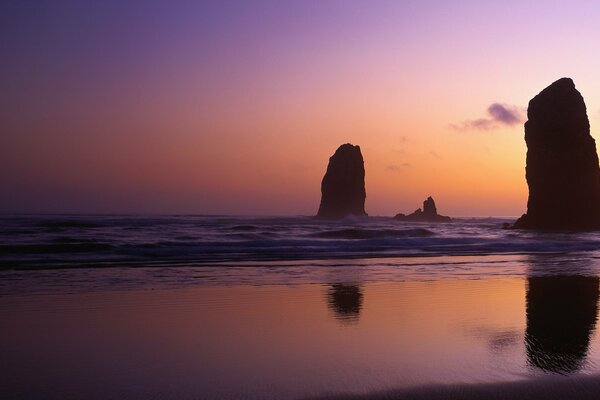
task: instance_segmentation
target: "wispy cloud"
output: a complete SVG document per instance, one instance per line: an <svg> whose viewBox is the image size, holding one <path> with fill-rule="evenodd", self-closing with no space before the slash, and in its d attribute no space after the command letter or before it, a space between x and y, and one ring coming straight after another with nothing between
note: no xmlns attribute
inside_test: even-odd
<svg viewBox="0 0 600 400"><path fill-rule="evenodd" d="M394 172L398 172L405 168L407 168L411 166L411 164L409 163L404 163L400 165L394 165L396 164L390 165L388 165L387 168L390 171Z"/></svg>
<svg viewBox="0 0 600 400"><path fill-rule="evenodd" d="M492 103L487 109L487 117L480 118L462 121L461 123L449 125L451 128L458 131L479 130L488 130L495 129L502 126L516 126L524 121L525 108L512 105L497 103Z"/></svg>

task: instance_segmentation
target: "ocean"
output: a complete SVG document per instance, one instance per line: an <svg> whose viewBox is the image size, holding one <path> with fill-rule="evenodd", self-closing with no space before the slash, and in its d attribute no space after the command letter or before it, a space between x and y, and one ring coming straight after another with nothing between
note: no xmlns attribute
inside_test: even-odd
<svg viewBox="0 0 600 400"><path fill-rule="evenodd" d="M579 398L594 398L600 386L600 340L596 327L600 286L600 232L537 232L502 229L515 218L458 218L449 224L405 223L383 217L355 218L334 222L305 217L161 216L42 216L20 215L0 218L0 355L0 398L39 399L197 399L488 398L564 398L574 390Z"/></svg>
<svg viewBox="0 0 600 400"><path fill-rule="evenodd" d="M451 223L406 223L383 217L351 218L340 221L322 221L309 217L242 217L220 216L66 216L5 216L0 218L0 267L17 269L50 268L178 265L185 266L247 262L283 262L303 260L317 260L465 256L513 255L537 253L571 253L584 252L591 257L600 246L600 232L579 233L558 232L542 233L502 229L503 223L512 223L517 218L457 218Z"/></svg>

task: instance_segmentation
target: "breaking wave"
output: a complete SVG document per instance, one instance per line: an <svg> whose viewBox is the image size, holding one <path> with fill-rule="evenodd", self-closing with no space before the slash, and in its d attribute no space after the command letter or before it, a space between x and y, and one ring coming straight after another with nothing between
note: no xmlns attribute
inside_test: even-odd
<svg viewBox="0 0 600 400"><path fill-rule="evenodd" d="M507 219L459 219L451 224L411 223L396 221L391 218L375 217L334 222L317 220L309 217L282 217L260 218L217 216L166 216L162 217L110 216L74 216L62 217L9 216L0 218L0 268L24 268L104 266L201 265L209 263L260 261L277 261L439 256L550 253L594 252L600 249L600 234L594 232L580 233L540 233L502 229L502 223L512 221Z"/></svg>

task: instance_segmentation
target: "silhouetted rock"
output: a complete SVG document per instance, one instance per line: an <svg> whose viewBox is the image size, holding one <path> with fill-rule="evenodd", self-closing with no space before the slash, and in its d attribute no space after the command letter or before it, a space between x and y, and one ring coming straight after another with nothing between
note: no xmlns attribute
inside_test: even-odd
<svg viewBox="0 0 600 400"><path fill-rule="evenodd" d="M423 209L419 209L415 210L412 214L407 215L400 213L395 216L394 219L405 221L416 222L450 222L451 218L447 216L439 215L434 201L432 197L428 197L423 203Z"/></svg>
<svg viewBox="0 0 600 400"><path fill-rule="evenodd" d="M437 209L434 201L432 197L428 197L423 203L423 214L428 215L437 215Z"/></svg>
<svg viewBox="0 0 600 400"><path fill-rule="evenodd" d="M351 144L344 144L337 149L334 155L330 157L328 167L322 181L321 188L322 197L317 217L325 219L340 219L350 215L361 216L367 215L364 209L364 205L366 197L364 178L365 178L364 162L359 146L354 146Z"/></svg>
<svg viewBox="0 0 600 400"><path fill-rule="evenodd" d="M600 171L595 143L590 134L590 127L583 98L570 78L562 78L549 86L531 100L528 109L528 120L525 124L525 139L528 149L527 154L526 177L529 188L527 211L515 224L514 228L531 229L556 229L579 230L600 228Z"/></svg>

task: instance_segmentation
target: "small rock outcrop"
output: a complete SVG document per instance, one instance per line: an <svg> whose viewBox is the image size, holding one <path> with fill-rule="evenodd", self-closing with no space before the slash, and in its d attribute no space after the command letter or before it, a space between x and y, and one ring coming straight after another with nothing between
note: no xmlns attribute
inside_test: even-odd
<svg viewBox="0 0 600 400"><path fill-rule="evenodd" d="M423 203L423 209L418 209L411 214L407 215L401 213L396 215L394 218L395 219L403 221L416 222L450 222L451 218L447 216L439 215L434 201L432 197L428 197Z"/></svg>
<svg viewBox="0 0 600 400"><path fill-rule="evenodd" d="M570 78L562 78L546 88L530 101L527 113L528 120L525 124L525 139L527 146L526 177L529 189L527 213L516 221L513 228L524 229L555 230L583 230L600 228L600 168L594 140L590 134L590 127L583 98Z"/></svg>
<svg viewBox="0 0 600 400"><path fill-rule="evenodd" d="M365 171L363 158L359 146L355 146L351 144L345 144L340 146L332 157L330 157L328 167L321 184L321 191L322 195L317 217L323 219L341 219L349 215L360 216L367 216L364 207L366 197L365 184Z"/></svg>

